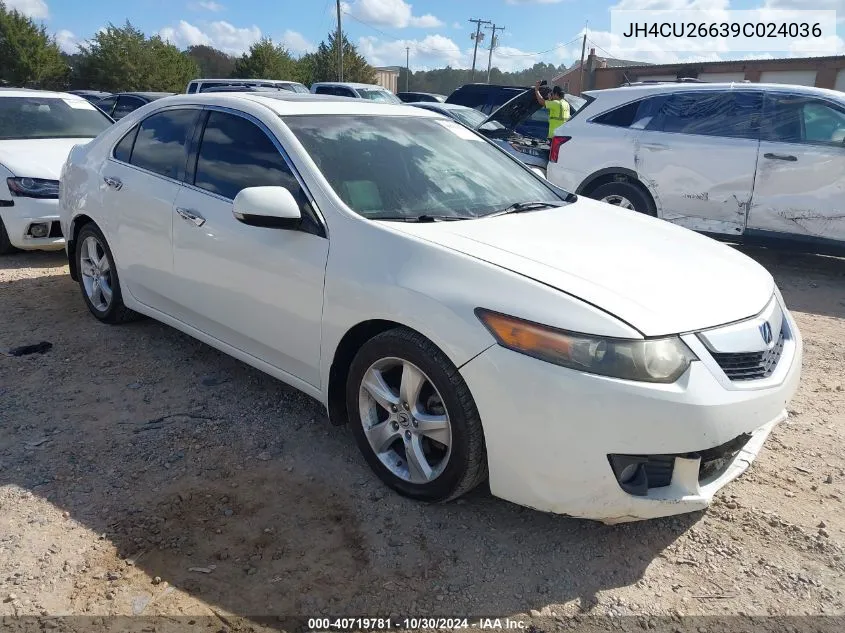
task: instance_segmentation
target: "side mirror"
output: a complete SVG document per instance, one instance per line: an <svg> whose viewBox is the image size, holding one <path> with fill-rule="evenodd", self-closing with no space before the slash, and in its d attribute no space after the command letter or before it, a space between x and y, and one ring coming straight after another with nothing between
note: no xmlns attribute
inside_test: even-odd
<svg viewBox="0 0 845 633"><path fill-rule="evenodd" d="M302 219L299 206L291 192L283 186L262 186L243 189L236 196L233 202L233 214L236 219L251 226L286 229L295 229L299 227Z"/></svg>

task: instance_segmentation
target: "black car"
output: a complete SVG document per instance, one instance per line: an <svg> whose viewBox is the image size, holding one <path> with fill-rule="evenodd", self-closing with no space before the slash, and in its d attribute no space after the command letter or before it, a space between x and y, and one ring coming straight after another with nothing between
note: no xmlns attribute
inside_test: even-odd
<svg viewBox="0 0 845 633"><path fill-rule="evenodd" d="M446 96L434 93L418 92L397 92L396 95L400 100L406 103L432 102L441 103L446 100Z"/></svg>
<svg viewBox="0 0 845 633"><path fill-rule="evenodd" d="M176 93L162 92L128 92L115 94L104 99L94 102L96 106L114 119L118 120L135 110L151 102L164 97L171 96Z"/></svg>
<svg viewBox="0 0 845 633"><path fill-rule="evenodd" d="M92 103L95 103L112 95L112 93L108 92L93 90L71 90L67 93L80 96Z"/></svg>
<svg viewBox="0 0 845 633"><path fill-rule="evenodd" d="M452 103L477 109L489 116L501 106L527 91L533 90L533 87L502 85L478 84L466 84L458 88L446 99L446 103ZM534 109L515 130L525 136L540 139L546 139L548 132L548 112L537 104ZM570 112L572 116L586 104L586 100L571 94L565 94L564 98L570 106ZM531 104L529 99L526 105L530 108Z"/></svg>

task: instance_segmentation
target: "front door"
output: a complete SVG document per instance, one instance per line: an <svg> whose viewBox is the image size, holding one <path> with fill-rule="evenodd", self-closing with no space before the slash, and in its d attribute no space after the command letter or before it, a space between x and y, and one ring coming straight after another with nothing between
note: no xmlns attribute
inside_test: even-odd
<svg viewBox="0 0 845 633"><path fill-rule="evenodd" d="M104 163L101 174L102 182L103 208L108 211L107 235L118 257L122 286L141 303L168 313L173 300L172 244L173 205L184 177L188 141L191 137L201 110L196 108L176 108L163 110L151 115L138 124L118 142L110 159Z"/></svg>
<svg viewBox="0 0 845 633"><path fill-rule="evenodd" d="M645 100L637 113L638 121L632 125L633 133L636 171L652 192L663 219L694 230L729 235L740 235L744 231L747 209L751 201L758 150L758 129L762 98L758 91L697 91L676 93Z"/></svg>
<svg viewBox="0 0 845 633"><path fill-rule="evenodd" d="M248 116L210 109L191 174L175 200L173 243L174 274L179 286L180 310L179 318L218 339L312 385L319 386L320 345L324 279L329 243L309 201L271 134ZM241 189L256 186L285 186L300 203L303 220L300 230L248 226L233 216L233 200Z"/></svg>
<svg viewBox="0 0 845 633"><path fill-rule="evenodd" d="M782 236L792 236L809 242L830 241L845 242L845 105L826 99L796 94L773 92L767 96L765 121L760 151L760 159L751 211L748 220L748 229Z"/></svg>

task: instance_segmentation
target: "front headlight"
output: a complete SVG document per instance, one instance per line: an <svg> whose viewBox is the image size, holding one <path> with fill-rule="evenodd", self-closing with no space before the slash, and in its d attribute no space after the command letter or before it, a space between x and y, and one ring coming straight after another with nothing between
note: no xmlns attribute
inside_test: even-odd
<svg viewBox="0 0 845 633"><path fill-rule="evenodd" d="M655 339L629 339L609 338L572 333L479 308L474 312L501 346L548 362L584 372L635 381L658 383L671 383L677 380L697 357L678 337Z"/></svg>
<svg viewBox="0 0 845 633"><path fill-rule="evenodd" d="M25 178L7 178L7 184L12 195L20 197L45 198L59 198L59 181L55 180L23 177Z"/></svg>

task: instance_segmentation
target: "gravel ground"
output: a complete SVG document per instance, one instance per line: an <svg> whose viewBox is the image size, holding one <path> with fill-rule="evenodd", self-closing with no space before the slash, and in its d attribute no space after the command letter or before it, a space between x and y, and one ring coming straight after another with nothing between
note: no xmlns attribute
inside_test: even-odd
<svg viewBox="0 0 845 633"><path fill-rule="evenodd" d="M316 402L249 367L151 319L116 328L100 324L88 314L60 254L20 254L0 259L0 350L46 340L54 345L47 353L18 357L0 356L0 616L53 615L212 616L233 627L233 615L396 614L466 614L560 618L574 614L637 615L644 629L652 616L845 614L845 537L843 436L845 419L845 260L760 251L748 251L772 271L805 337L804 377L788 421L776 429L750 472L725 488L707 512L613 527L539 513L493 498L484 487L453 504L426 505L403 499L384 488L368 470L347 428L330 426Z"/></svg>

